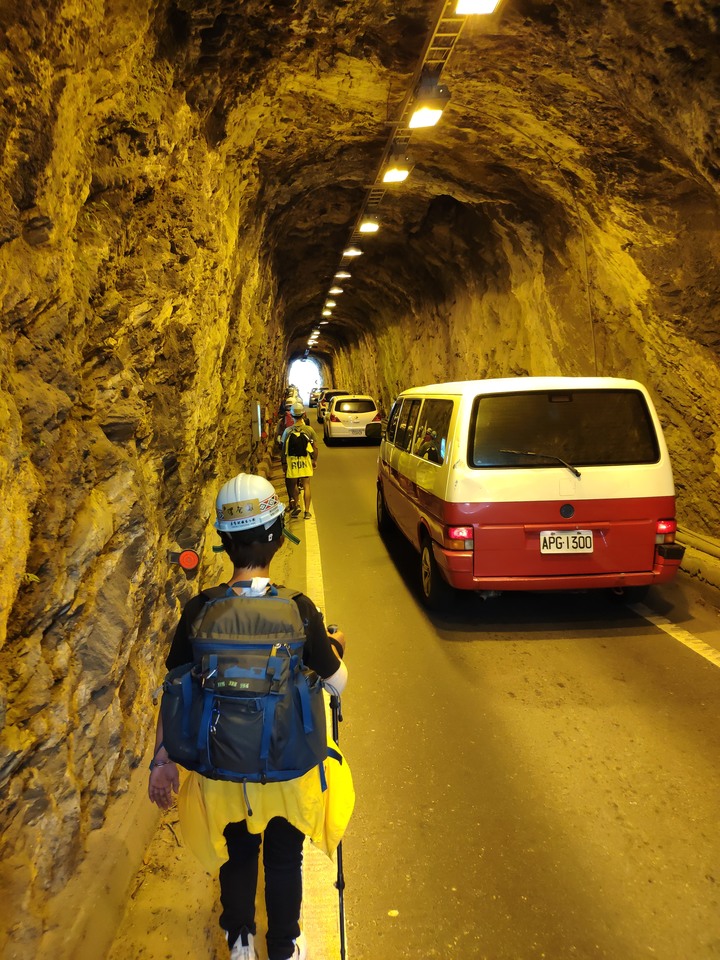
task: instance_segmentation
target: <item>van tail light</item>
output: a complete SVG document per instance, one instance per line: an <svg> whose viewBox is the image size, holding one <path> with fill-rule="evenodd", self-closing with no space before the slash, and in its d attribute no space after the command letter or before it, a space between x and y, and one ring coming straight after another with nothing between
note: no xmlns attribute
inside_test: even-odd
<svg viewBox="0 0 720 960"><path fill-rule="evenodd" d="M446 528L446 545L449 549L460 550L473 550L473 526L450 526Z"/></svg>
<svg viewBox="0 0 720 960"><path fill-rule="evenodd" d="M340 421L338 417L333 413L332 413L329 418L331 422L339 423Z"/></svg>
<svg viewBox="0 0 720 960"><path fill-rule="evenodd" d="M656 526L656 533L655 540L656 544L669 543L675 543L677 528L677 523L675 519L662 519L657 521Z"/></svg>

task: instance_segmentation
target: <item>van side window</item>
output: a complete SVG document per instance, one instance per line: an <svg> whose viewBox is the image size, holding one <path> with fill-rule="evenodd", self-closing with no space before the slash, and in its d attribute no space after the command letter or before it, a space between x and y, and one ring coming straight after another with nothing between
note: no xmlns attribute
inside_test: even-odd
<svg viewBox="0 0 720 960"><path fill-rule="evenodd" d="M402 400L397 400L391 410L386 430L386 439L391 442L394 442L395 432L400 411L402 404Z"/></svg>
<svg viewBox="0 0 720 960"><path fill-rule="evenodd" d="M403 450L409 450L412 442L413 435L417 421L421 402L419 399L404 399L402 409L399 418L395 439L395 443L397 447Z"/></svg>
<svg viewBox="0 0 720 960"><path fill-rule="evenodd" d="M435 399L428 399L424 401L420 418L420 424L416 437L414 452L417 456L437 464L442 464L445 460L448 433L453 407L453 400Z"/></svg>

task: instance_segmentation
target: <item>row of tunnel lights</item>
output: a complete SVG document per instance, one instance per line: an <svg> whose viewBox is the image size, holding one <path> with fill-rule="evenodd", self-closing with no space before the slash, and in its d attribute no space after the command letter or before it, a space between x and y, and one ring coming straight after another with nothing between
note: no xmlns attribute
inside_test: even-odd
<svg viewBox="0 0 720 960"><path fill-rule="evenodd" d="M409 130L431 127L437 124L450 98L448 88L439 84L439 71L422 74L414 92L413 107L407 126ZM362 249L351 243L343 250L340 267L335 274L321 313L322 318L312 332L307 342L309 350L316 346L320 336L320 326L327 325L337 303L334 297L344 292L338 281L350 279L352 275L343 267L343 261L349 261L362 255ZM404 182L408 178L413 166L403 148L393 147L384 165L381 180L382 184L395 184ZM455 14L459 16L478 14L493 14L501 0L457 0ZM363 215L355 232L369 236L378 232L380 224L376 215Z"/></svg>

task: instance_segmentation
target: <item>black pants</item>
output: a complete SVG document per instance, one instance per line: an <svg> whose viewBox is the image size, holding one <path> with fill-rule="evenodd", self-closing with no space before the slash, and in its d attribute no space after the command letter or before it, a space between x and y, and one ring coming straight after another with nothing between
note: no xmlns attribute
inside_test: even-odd
<svg viewBox="0 0 720 960"><path fill-rule="evenodd" d="M302 897L302 851L304 835L284 818L274 817L268 824L262 838L265 879L265 898L268 921L267 947L269 960L287 960L293 956L293 940L300 936L299 920ZM231 946L243 927L255 936L255 902L258 873L258 859L262 836L249 833L244 822L228 824L224 831L228 852L228 860L219 870L222 911L219 924L228 934Z"/></svg>

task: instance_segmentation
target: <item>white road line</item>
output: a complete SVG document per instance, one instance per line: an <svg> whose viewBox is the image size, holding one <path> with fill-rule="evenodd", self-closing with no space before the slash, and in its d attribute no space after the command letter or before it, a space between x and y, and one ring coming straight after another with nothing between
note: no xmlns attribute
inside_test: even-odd
<svg viewBox="0 0 720 960"><path fill-rule="evenodd" d="M720 652L697 638L692 634L682 628L676 626L664 617L655 614L643 604L628 604L628 607L676 640L695 652L716 666L720 668Z"/></svg>
<svg viewBox="0 0 720 960"><path fill-rule="evenodd" d="M337 877L337 865L307 839L304 846L302 926L307 931L309 956L321 958L340 958L339 893L335 885ZM325 598L319 542L315 519L304 521L303 529L306 551L306 593L320 610L325 614Z"/></svg>

